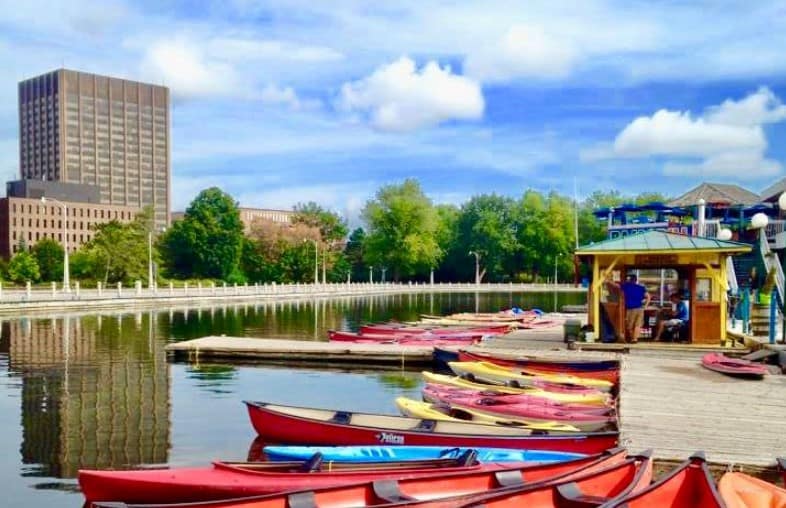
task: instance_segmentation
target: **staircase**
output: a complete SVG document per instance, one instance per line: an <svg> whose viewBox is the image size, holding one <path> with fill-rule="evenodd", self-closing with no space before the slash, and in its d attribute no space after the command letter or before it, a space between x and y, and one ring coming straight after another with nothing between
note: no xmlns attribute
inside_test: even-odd
<svg viewBox="0 0 786 508"><path fill-rule="evenodd" d="M738 288L749 288L749 276L753 267L756 266L757 272L762 273L764 266L760 261L761 255L754 249L750 254L742 255L732 256L732 261Z"/></svg>

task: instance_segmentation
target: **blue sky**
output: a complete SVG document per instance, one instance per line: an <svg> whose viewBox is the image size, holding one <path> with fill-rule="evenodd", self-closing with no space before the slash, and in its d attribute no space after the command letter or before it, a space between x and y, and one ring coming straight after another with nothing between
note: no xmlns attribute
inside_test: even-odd
<svg viewBox="0 0 786 508"><path fill-rule="evenodd" d="M0 67L0 176L10 180L18 174L16 82L61 66L168 85L173 95L172 126L173 204L181 210L201 188L217 184L247 206L288 208L300 201L313 200L353 217L380 185L416 176L434 201L460 203L471 195L490 191L516 196L528 188L572 194L574 177L582 197L596 189L678 194L701 181L734 182L758 191L783 176L786 153L786 58L786 5L782 2L492 1L476 2L407 0L396 2L270 0L57 2L0 0Z"/></svg>

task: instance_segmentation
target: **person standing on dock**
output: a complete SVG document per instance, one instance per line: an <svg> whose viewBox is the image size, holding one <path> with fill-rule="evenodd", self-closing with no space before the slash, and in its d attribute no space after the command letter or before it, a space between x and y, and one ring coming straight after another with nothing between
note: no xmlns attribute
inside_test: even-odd
<svg viewBox="0 0 786 508"><path fill-rule="evenodd" d="M626 312L625 315L625 342L637 343L644 320L644 310L649 304L651 298L645 287L638 283L636 274L632 274L628 276L626 281L618 285L613 282L610 283L616 287L623 293Z"/></svg>

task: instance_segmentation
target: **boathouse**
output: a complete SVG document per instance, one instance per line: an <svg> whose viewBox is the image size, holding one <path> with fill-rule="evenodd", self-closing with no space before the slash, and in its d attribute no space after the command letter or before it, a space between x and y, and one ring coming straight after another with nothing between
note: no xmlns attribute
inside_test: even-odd
<svg viewBox="0 0 786 508"><path fill-rule="evenodd" d="M576 251L579 260L591 269L591 278L588 285L588 320L599 337L604 338L610 335L620 338L624 336L625 310L624 300L608 288L634 273L642 280L642 275L649 276L652 302L645 311L644 328L654 326L657 314L667 302L670 292L678 293L689 305L690 317L679 339L694 344L722 344L726 341L727 318L729 257L750 252L752 245L706 237L684 235L658 230L651 230L642 233L611 239L580 247Z"/></svg>

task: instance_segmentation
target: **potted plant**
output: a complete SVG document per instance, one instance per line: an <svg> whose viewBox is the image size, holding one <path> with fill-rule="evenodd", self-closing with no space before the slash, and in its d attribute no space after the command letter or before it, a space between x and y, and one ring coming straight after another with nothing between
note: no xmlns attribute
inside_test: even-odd
<svg viewBox="0 0 786 508"><path fill-rule="evenodd" d="M771 300L771 295L775 285L775 269L774 267L769 270L766 278L764 282L760 288L758 294L758 303L764 305L769 305Z"/></svg>

